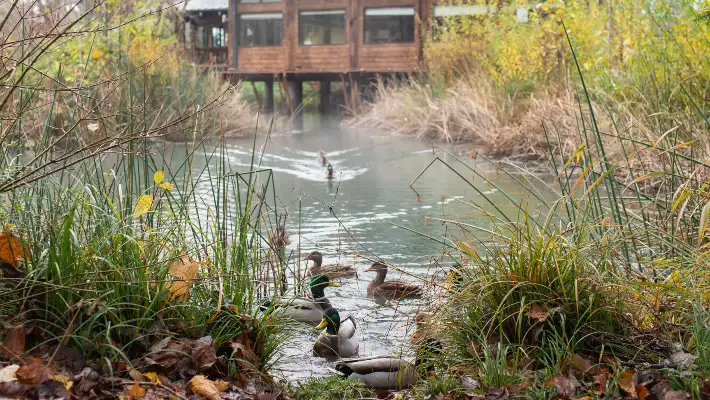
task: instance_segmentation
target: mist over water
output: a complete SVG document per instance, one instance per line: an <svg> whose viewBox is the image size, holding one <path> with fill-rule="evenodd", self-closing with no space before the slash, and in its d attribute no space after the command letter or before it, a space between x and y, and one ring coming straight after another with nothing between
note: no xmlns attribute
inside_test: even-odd
<svg viewBox="0 0 710 400"><path fill-rule="evenodd" d="M443 257L443 244L395 224L447 242L455 236L462 237L462 230L454 224L446 224L434 219L453 220L486 228L491 226L489 218L475 208L474 204L491 208L479 193L441 163L433 164L414 186L416 193L409 187L413 180L438 156L475 184L479 191L486 194L504 213L514 217L518 211L502 193L475 175L461 163L425 141L371 131L340 130L338 119L307 119L303 133L273 134L263 150L264 138L257 138L257 148L264 152L257 156L261 168L273 170L276 200L280 213L288 213L287 226L290 242L287 252L302 250L299 259L315 249L325 254L324 265L335 262L356 264L359 272L357 278L343 279L341 288L327 288L326 295L340 312L353 314L359 323L360 339L360 355L410 353L409 336L413 328L413 312L434 302L432 298L380 305L365 296L367 285L375 274L364 271L371 263L356 255L383 259L414 275L430 280L434 276L441 276L449 267L450 259ZM295 329L276 372L293 380L330 374L327 361L310 356L317 333L311 327ZM486 176L516 200L522 198L523 188L495 165L465 156L460 156L468 165ZM228 140L225 150L232 170L243 172L251 166L254 141L254 137ZM329 180L319 159L321 149L335 170L335 179ZM415 279L395 271L390 271L388 279ZM210 204L198 204L198 212L203 212ZM196 192L211 190L208 182ZM197 174L204 165L194 165ZM486 233L473 231L484 239ZM448 146L455 154L460 149ZM308 267L301 262L302 272Z"/></svg>

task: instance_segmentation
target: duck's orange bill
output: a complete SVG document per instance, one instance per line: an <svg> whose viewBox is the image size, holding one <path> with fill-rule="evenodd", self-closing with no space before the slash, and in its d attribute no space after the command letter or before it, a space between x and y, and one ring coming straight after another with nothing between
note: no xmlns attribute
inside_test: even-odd
<svg viewBox="0 0 710 400"><path fill-rule="evenodd" d="M324 317L323 319L319 325L315 327L317 328L315 329L321 330L327 327L327 321Z"/></svg>

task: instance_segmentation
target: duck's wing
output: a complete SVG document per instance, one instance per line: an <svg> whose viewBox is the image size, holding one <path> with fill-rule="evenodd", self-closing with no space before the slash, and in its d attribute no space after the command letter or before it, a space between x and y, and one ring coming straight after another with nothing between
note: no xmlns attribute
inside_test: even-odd
<svg viewBox="0 0 710 400"><path fill-rule="evenodd" d="M343 278L345 277L356 276L357 272L353 265L330 264L322 267L321 266L320 273L327 275L331 279Z"/></svg>
<svg viewBox="0 0 710 400"><path fill-rule="evenodd" d="M338 333L338 355L341 357L346 357L356 355L359 348L359 341L357 333L357 326L354 318L350 314L341 323Z"/></svg>
<svg viewBox="0 0 710 400"><path fill-rule="evenodd" d="M400 358L391 356L381 356L379 357L370 357L355 359L345 359L336 363L336 366L341 365L346 366L355 373L364 375L376 372L392 372L397 371L403 368L408 368L412 367L412 364Z"/></svg>
<svg viewBox="0 0 710 400"><path fill-rule="evenodd" d="M337 355L337 336L333 335L322 334L316 341L313 347L313 351L314 355L325 358Z"/></svg>
<svg viewBox="0 0 710 400"><path fill-rule="evenodd" d="M308 310L319 309L318 305L312 299L304 298L293 298L289 299L280 299L266 303L265 304L266 307L272 307L276 309L281 308L288 308Z"/></svg>
<svg viewBox="0 0 710 400"><path fill-rule="evenodd" d="M421 296L423 292L423 287L415 283L397 280L392 280L390 281L386 281L378 286L374 290L375 296L379 293L386 294L393 294L396 298L407 297Z"/></svg>

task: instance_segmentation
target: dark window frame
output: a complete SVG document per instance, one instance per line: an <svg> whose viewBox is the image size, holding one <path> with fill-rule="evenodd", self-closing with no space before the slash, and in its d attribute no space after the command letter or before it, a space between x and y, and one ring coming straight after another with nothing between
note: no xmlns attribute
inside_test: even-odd
<svg viewBox="0 0 710 400"><path fill-rule="evenodd" d="M399 44L412 44L416 43L417 35L417 14L415 6L406 5L401 6L385 6L365 7L363 10L363 35L362 39L364 45L376 45ZM380 9L382 10L387 9L405 9L412 10L412 25L411 40L380 42L371 42L372 38L368 38L368 16L367 14L368 10L377 10Z"/></svg>
<svg viewBox="0 0 710 400"><path fill-rule="evenodd" d="M343 8L335 8L333 9L302 9L298 10L298 19L297 23L298 33L298 43L299 47L308 47L331 46L348 46L348 38L347 9ZM308 45L304 44L301 36L302 32L301 25L301 21L302 13L317 12L328 12L331 11L343 11L344 23L344 43L334 44L314 44Z"/></svg>
<svg viewBox="0 0 710 400"><path fill-rule="evenodd" d="M283 47L285 23L284 13L280 12L253 12L239 13L238 15L239 33L238 48L268 48ZM280 34L278 44L245 45L245 41L242 35L243 19L243 15L276 15L276 14L280 15L280 18L248 19L245 20L260 21L258 20L267 21L280 21L281 25L280 28Z"/></svg>

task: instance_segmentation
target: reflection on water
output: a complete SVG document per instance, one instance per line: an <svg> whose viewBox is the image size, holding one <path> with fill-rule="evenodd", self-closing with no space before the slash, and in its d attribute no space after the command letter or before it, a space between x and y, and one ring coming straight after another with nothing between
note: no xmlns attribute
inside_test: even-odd
<svg viewBox="0 0 710 400"><path fill-rule="evenodd" d="M430 144L407 137L392 136L370 131L341 131L334 122L323 121L302 133L274 135L264 149L261 167L273 170L277 202L288 215L287 226L291 242L289 250L294 250L300 245L303 255L317 249L325 254L324 265L333 262L355 263L360 271L357 278L345 279L342 288L328 288L327 294L333 305L343 313L353 313L360 325L360 355L388 354L401 351L408 352L408 332L413 324L412 315L420 306L431 305L432 299L413 300L381 306L365 296L367 285L375 273L362 272L370 263L356 256L378 257L396 265L409 273L426 278L442 271L439 264L448 265L449 261L443 257L442 244L427 238L423 234L435 237L444 242L462 234L461 229L451 224L444 225L440 220L453 220L490 228L489 217L477 210L476 204L491 209L479 192L486 194L502 212L514 218L517 211L502 192L489 185L451 157L440 151L435 153ZM304 327L296 333L279 366L285 376L298 379L330 373L327 362L311 357L311 348L317 333ZM522 196L522 189L519 183L493 165L479 160L466 159L469 165L491 180L516 200ZM232 169L243 172L251 165L253 138L231 140L225 148ZM441 163L433 164L415 186L419 199L409 185L435 156L439 156L476 185L477 192ZM335 180L328 180L318 157L322 149L335 170ZM388 279L414 279L391 270ZM484 231L471 231L476 234L485 239Z"/></svg>

